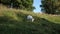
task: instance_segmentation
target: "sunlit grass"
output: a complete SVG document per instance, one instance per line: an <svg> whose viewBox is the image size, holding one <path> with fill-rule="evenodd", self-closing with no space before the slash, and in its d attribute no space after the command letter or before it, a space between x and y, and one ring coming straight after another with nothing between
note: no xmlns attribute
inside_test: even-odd
<svg viewBox="0 0 60 34"><path fill-rule="evenodd" d="M23 10L15 9L6 8L2 8L3 6L0 8L0 34L60 34L60 16L56 16L45 14L37 14L30 11ZM28 15L32 15L34 17L35 21L33 22L27 22L26 18L27 16Z"/></svg>

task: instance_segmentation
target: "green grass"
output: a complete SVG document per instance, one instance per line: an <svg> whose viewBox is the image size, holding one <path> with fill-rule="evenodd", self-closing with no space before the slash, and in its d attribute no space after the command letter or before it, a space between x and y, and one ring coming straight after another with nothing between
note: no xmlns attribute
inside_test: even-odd
<svg viewBox="0 0 60 34"><path fill-rule="evenodd" d="M4 10L0 10L0 14L1 12L0 17L0 34L60 34L60 16L54 16L46 14L36 14L32 12L29 12L25 10L21 10L11 9L2 9ZM26 16L29 15L29 14L33 16L35 19L35 21L33 22L29 22L26 20Z"/></svg>

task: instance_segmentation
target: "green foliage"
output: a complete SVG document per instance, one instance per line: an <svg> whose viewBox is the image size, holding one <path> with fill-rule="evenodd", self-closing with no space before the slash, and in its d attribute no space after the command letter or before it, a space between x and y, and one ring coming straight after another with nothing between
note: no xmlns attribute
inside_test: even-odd
<svg viewBox="0 0 60 34"><path fill-rule="evenodd" d="M60 14L60 10L59 12L60 9L59 10L60 6L60 1L58 0L44 0L40 1L42 2L41 8L42 6L42 8L45 12L45 13L52 14ZM57 10L58 12L56 12ZM43 9L43 8L44 8L45 9Z"/></svg>
<svg viewBox="0 0 60 34"><path fill-rule="evenodd" d="M33 0L1 0L0 2L6 5L11 5L12 2L13 4L14 9L15 8L24 9L31 11L35 8L32 6L33 2Z"/></svg>

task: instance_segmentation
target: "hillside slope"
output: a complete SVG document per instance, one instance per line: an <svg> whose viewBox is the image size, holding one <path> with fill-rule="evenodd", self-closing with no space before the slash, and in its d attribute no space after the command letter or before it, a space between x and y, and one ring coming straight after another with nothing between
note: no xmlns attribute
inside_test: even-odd
<svg viewBox="0 0 60 34"><path fill-rule="evenodd" d="M2 8L1 6L0 11L0 34L60 34L60 16L55 16L44 14L35 14L35 13L24 10L21 10L17 9L19 10L15 9L5 8L4 7ZM26 16L29 15L29 14L33 16L35 19L35 21L33 22L29 22L26 20Z"/></svg>

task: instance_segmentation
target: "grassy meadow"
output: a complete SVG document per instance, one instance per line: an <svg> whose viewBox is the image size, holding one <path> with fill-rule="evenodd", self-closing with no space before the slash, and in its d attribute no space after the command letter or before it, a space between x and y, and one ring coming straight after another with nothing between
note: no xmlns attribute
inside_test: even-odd
<svg viewBox="0 0 60 34"><path fill-rule="evenodd" d="M60 34L60 16L56 16L45 14L37 14L29 11L16 9L6 8L8 7L2 6L0 4L0 34ZM28 15L32 15L35 19L35 20L36 21L32 22L27 21L26 16Z"/></svg>

